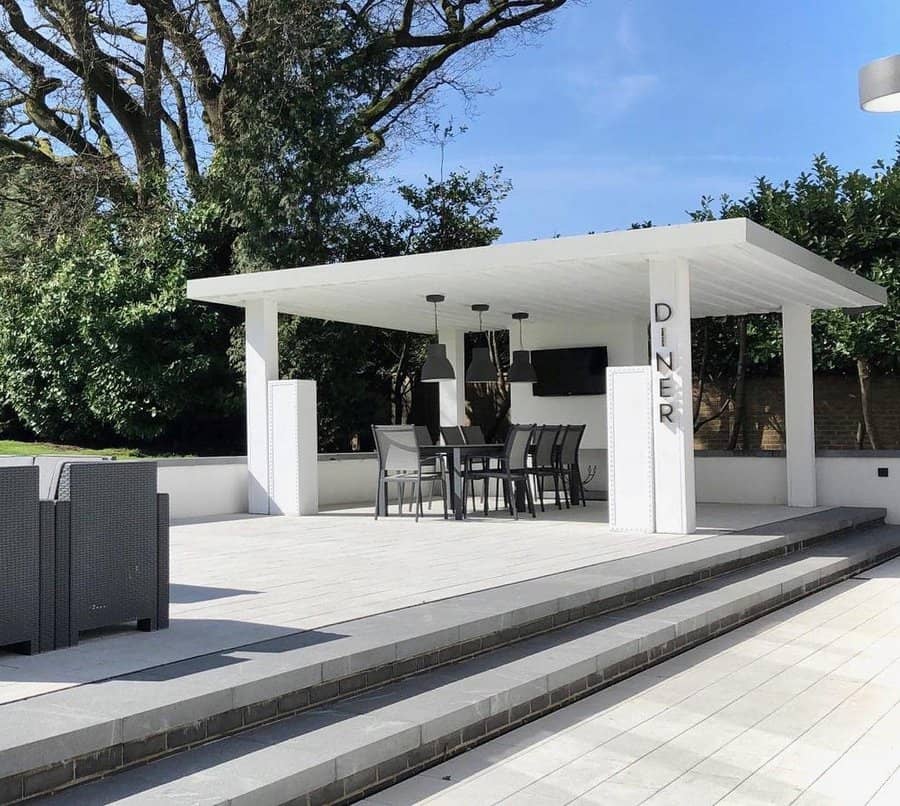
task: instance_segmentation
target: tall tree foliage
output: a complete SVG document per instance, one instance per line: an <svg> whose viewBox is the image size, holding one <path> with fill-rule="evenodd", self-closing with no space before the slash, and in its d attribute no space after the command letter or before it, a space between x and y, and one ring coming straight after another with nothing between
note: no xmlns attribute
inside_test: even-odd
<svg viewBox="0 0 900 806"><path fill-rule="evenodd" d="M699 209L692 214L695 220L746 216L850 270L888 288L888 305L866 311L819 311L814 318L815 366L821 370L856 373L860 388L862 430L871 448L880 448L877 425L871 415L871 378L878 373L895 373L900 367L900 150L892 162L879 161L869 173L858 171L843 172L823 155L815 157L810 171L802 173L796 180L775 184L761 177L747 196L737 201L723 196L716 208L713 198L704 198ZM749 328L742 357L740 349L731 369L721 366L721 361L733 362L726 352L707 360L710 374L734 374L735 406L741 405L739 392L748 364L766 368L777 362L780 351L780 333L776 316L746 317L736 327ZM734 333L733 321L713 321L699 327L696 338L723 339L723 330Z"/></svg>
<svg viewBox="0 0 900 806"><path fill-rule="evenodd" d="M167 167L176 167L192 185L202 177L206 158L235 141L251 122L245 108L252 107L263 119L298 114L309 120L304 129L314 130L321 111L313 105L287 111L280 106L287 97L330 98L325 115L339 115L327 126L335 152L348 162L359 162L382 150L390 134L410 124L414 113L445 85L466 89L465 68L507 32L529 32L541 27L548 13L562 6L566 0L446 0L440 4L411 0L93 0L0 0L0 154L15 155L39 165L67 165L102 177L112 191L126 189L135 175L140 183Z"/></svg>

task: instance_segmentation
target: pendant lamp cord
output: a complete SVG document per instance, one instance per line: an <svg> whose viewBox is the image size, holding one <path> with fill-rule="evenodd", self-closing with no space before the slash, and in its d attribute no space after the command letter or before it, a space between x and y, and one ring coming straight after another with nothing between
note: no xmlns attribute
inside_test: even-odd
<svg viewBox="0 0 900 806"><path fill-rule="evenodd" d="M433 302L434 310L434 331L436 340L439 338L438 325L437 301Z"/></svg>
<svg viewBox="0 0 900 806"><path fill-rule="evenodd" d="M524 350L523 331L523 320L519 319L519 325L520 345L520 349Z"/></svg>

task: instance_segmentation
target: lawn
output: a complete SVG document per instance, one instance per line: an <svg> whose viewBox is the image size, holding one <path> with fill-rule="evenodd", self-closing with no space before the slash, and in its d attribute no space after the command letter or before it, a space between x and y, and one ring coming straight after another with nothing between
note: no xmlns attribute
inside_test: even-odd
<svg viewBox="0 0 900 806"><path fill-rule="evenodd" d="M103 455L123 458L130 457L138 457L142 455L139 451L132 449L119 448L97 449L80 448L76 446L37 442L27 442L11 440L0 440L0 455L19 455L23 456L57 454Z"/></svg>

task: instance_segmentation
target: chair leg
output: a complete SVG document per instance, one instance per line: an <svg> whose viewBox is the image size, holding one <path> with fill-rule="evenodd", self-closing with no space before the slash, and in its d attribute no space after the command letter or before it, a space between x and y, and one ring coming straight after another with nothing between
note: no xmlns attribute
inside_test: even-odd
<svg viewBox="0 0 900 806"><path fill-rule="evenodd" d="M382 485L380 477L376 483L375 513L375 521L379 518L381 503Z"/></svg>
<svg viewBox="0 0 900 806"><path fill-rule="evenodd" d="M541 511L545 513L544 496L544 477L540 475L537 476L538 494Z"/></svg>
<svg viewBox="0 0 900 806"><path fill-rule="evenodd" d="M536 519L536 512L534 500L530 484L528 482L526 478L525 487L526 499L529 511L532 517Z"/></svg>
<svg viewBox="0 0 900 806"><path fill-rule="evenodd" d="M580 464L579 466L576 462L575 469L579 493L579 499L583 507L586 507L586 503L585 492L583 484L583 481L580 469Z"/></svg>
<svg viewBox="0 0 900 806"><path fill-rule="evenodd" d="M563 467L560 472L562 483L564 498L565 506L568 510L570 507L570 498L568 480L568 471Z"/></svg>
<svg viewBox="0 0 900 806"><path fill-rule="evenodd" d="M555 502L558 509L561 510L562 506L560 496L560 473L554 473L553 476L554 484Z"/></svg>
<svg viewBox="0 0 900 806"><path fill-rule="evenodd" d="M444 520L448 520L448 500L447 477L445 473L442 473L441 478L441 490L443 506L443 514Z"/></svg>
<svg viewBox="0 0 900 806"><path fill-rule="evenodd" d="M411 505L413 509L415 522L418 522L420 516L420 512L422 508L421 491L421 480L413 481L413 500Z"/></svg>
<svg viewBox="0 0 900 806"><path fill-rule="evenodd" d="M515 488L516 482L511 479L507 483L509 491L509 497L511 509L514 520L518 520L518 511Z"/></svg>

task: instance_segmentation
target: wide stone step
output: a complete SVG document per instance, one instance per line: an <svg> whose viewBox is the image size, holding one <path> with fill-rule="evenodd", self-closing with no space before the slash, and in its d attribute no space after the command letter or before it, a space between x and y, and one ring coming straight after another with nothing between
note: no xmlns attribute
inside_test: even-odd
<svg viewBox="0 0 900 806"><path fill-rule="evenodd" d="M277 719L531 636L648 599L740 567L795 551L832 535L883 522L884 509L833 508L741 532L702 538L690 543L278 638L0 706L0 804L53 790Z"/></svg>
<svg viewBox="0 0 900 806"><path fill-rule="evenodd" d="M702 641L900 553L900 528L879 526L822 540L812 547L679 590L618 611L590 619L357 695L72 789L52 799L54 804L157 803L228 804L339 803L353 800L379 790L467 748L553 710Z"/></svg>

